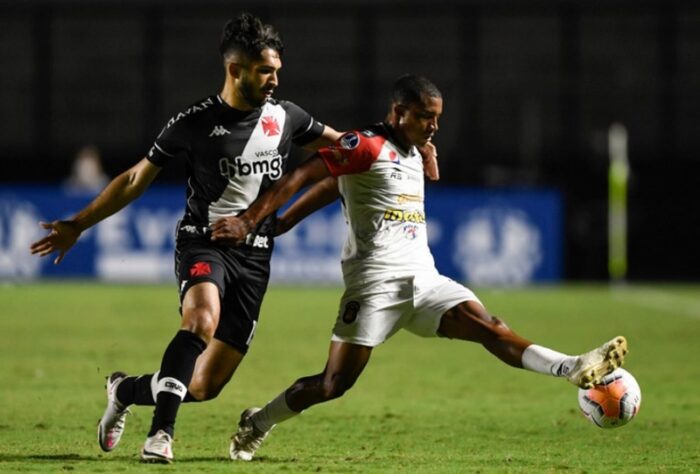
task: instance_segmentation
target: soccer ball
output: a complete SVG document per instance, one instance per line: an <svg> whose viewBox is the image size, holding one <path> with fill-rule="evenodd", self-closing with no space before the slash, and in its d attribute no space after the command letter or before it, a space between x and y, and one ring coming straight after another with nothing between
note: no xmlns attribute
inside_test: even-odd
<svg viewBox="0 0 700 474"><path fill-rule="evenodd" d="M578 389L578 400L580 408L585 417L597 426L603 428L615 428L625 425L635 417L639 410L641 402L641 390L635 378L626 370L619 368L603 378L600 384L588 389Z"/></svg>

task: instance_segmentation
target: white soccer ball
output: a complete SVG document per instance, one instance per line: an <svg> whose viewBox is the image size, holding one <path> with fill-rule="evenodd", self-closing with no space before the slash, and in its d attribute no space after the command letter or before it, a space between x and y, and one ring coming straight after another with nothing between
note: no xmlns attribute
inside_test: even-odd
<svg viewBox="0 0 700 474"><path fill-rule="evenodd" d="M642 398L640 388L635 378L626 370L619 368L603 378L601 383L589 389L578 389L578 400L580 408L585 417L597 426L603 428L613 428L625 425L635 417L639 410Z"/></svg>

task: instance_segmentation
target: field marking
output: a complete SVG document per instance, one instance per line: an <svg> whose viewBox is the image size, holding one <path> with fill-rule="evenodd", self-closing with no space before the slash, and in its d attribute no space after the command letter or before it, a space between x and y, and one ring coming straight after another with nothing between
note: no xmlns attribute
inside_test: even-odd
<svg viewBox="0 0 700 474"><path fill-rule="evenodd" d="M614 300L644 308L650 308L661 311L667 314L672 313L681 315L700 320L700 299L685 296L681 296L671 293L648 287L625 287L621 288L612 288L612 299Z"/></svg>

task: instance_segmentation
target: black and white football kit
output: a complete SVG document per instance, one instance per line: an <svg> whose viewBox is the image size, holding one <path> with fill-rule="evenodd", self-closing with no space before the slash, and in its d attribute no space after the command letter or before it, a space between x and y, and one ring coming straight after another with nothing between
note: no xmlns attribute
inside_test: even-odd
<svg viewBox="0 0 700 474"><path fill-rule="evenodd" d="M287 101L268 100L265 104L250 111L242 111L232 108L217 94L198 102L171 118L156 140L147 157L153 164L162 167L180 155L185 159L187 179L186 209L177 231L175 260L181 299L193 283L210 281L216 284L221 296L221 314L215 337L245 354L253 336L261 304L269 279L269 262L273 248L273 236L277 216L270 215L252 232L244 245L237 247L210 241L210 226L220 218L241 214L285 172L292 143L302 146L321 136L324 126L295 104Z"/></svg>

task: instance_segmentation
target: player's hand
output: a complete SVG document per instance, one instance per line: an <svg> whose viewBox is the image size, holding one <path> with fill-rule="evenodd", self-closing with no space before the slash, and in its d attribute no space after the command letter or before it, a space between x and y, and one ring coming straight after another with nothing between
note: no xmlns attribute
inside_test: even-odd
<svg viewBox="0 0 700 474"><path fill-rule="evenodd" d="M245 242L246 236L253 230L253 222L241 216L233 216L221 218L214 223L211 227L212 232L211 239L218 242L227 243L234 245L239 245Z"/></svg>
<svg viewBox="0 0 700 474"><path fill-rule="evenodd" d="M437 151L435 145L430 141L418 149L423 158L424 174L432 181L436 181L440 179L437 158Z"/></svg>
<svg viewBox="0 0 700 474"><path fill-rule="evenodd" d="M81 233L73 221L55 221L50 223L40 222L41 227L50 231L47 236L33 243L30 248L32 254L37 254L41 257L45 256L54 252L59 252L59 255L54 259L54 264L59 264L63 259L67 251L75 244Z"/></svg>

